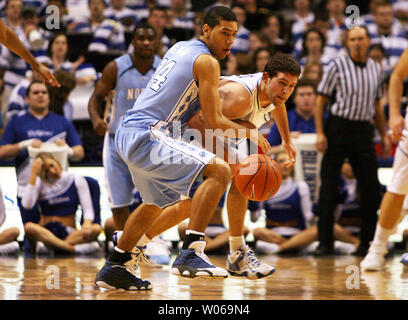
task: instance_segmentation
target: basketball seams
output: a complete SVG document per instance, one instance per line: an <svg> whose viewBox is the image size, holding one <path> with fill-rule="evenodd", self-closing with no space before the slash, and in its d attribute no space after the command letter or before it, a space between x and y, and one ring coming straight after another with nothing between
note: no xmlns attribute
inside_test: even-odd
<svg viewBox="0 0 408 320"><path fill-rule="evenodd" d="M260 170L262 167L263 162L258 160L260 159L258 157L257 159L258 165L260 162L260 164L257 170L252 176L247 183L245 187L242 192L244 195L245 193L245 192L250 183L254 178Z"/></svg>
<svg viewBox="0 0 408 320"><path fill-rule="evenodd" d="M261 195L262 200L265 195L266 187L268 183L268 171L269 167L268 162L269 162L265 155L263 153L262 155L265 160L266 166L266 171L264 184L264 188L262 193L261 194Z"/></svg>

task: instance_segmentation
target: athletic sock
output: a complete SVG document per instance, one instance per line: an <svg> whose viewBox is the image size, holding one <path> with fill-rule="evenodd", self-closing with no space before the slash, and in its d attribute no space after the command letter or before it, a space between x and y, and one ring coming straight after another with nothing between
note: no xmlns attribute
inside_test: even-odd
<svg viewBox="0 0 408 320"><path fill-rule="evenodd" d="M394 227L393 229L389 229L383 228L378 222L377 224L374 239L372 243L372 246L375 246L380 247L385 249L389 238L393 233L394 231Z"/></svg>
<svg viewBox="0 0 408 320"><path fill-rule="evenodd" d="M230 236L229 238L230 252L233 252L238 250L243 246L245 245L245 237L243 236Z"/></svg>
<svg viewBox="0 0 408 320"><path fill-rule="evenodd" d="M203 233L192 230L188 230L187 229L185 238L184 240L182 249L184 250L189 249L190 244L191 244L196 241L204 241L204 238L205 234Z"/></svg>

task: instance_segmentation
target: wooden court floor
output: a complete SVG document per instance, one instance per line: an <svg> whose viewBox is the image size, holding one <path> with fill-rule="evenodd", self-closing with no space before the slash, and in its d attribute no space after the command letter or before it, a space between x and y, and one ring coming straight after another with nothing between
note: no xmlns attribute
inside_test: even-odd
<svg viewBox="0 0 408 320"><path fill-rule="evenodd" d="M312 256L298 257L270 256L260 256L261 260L275 266L277 271L267 279L251 280L234 277L220 280L196 279L183 278L169 274L169 266L156 267L149 265L142 265L142 276L152 282L153 290L139 292L111 291L98 288L93 282L96 273L103 266L105 259L103 255L95 257L28 257L21 254L17 257L0 257L0 300L197 300L296 300L300 299L311 300L374 300L408 300L408 267L404 267L399 261L400 255L396 255L387 260L386 270L382 272L360 272L358 266L361 259L353 256L343 256L316 258ZM209 256L213 263L219 266L225 266L225 256Z"/></svg>

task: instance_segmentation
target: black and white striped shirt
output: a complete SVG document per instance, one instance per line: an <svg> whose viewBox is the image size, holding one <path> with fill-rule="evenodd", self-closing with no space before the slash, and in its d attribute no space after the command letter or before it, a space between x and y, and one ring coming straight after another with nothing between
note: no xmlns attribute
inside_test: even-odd
<svg viewBox="0 0 408 320"><path fill-rule="evenodd" d="M380 64L368 57L366 64L360 64L356 63L347 55L343 55L332 60L329 64L321 82L318 87L318 93L334 99L334 103L330 107L330 114L336 116L346 119L356 121L369 121L374 117L375 113L374 102L382 96L383 92L382 88L383 78L383 74Z"/></svg>

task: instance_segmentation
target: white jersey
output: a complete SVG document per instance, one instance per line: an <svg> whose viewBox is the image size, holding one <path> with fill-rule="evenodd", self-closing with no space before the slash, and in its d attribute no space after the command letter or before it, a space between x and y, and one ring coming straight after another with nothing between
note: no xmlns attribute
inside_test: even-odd
<svg viewBox="0 0 408 320"><path fill-rule="evenodd" d="M225 79L239 83L243 85L247 89L251 96L251 102L249 110L247 114L240 119L243 120L248 121L255 125L259 129L262 125L270 120L270 112L276 108L272 103L268 106L264 108L261 107L260 102L259 95L260 87L260 83L262 79L263 73L259 72L260 73L242 75L238 76L235 75L231 76L224 76L220 79Z"/></svg>

